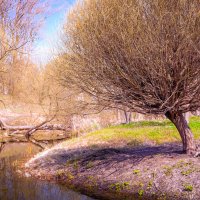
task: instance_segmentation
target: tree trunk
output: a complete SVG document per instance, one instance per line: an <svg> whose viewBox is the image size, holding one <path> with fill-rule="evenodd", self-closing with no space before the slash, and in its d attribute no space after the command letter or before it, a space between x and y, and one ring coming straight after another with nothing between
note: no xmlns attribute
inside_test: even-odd
<svg viewBox="0 0 200 200"><path fill-rule="evenodd" d="M195 155L197 150L196 145L194 139L193 133L191 131L185 118L183 113L175 112L168 112L165 114L168 119L172 121L172 122L176 127L181 137L183 145L183 152L189 155Z"/></svg>
<svg viewBox="0 0 200 200"><path fill-rule="evenodd" d="M132 113L128 111L126 111L124 109L125 122L125 124L129 124L131 121L131 115Z"/></svg>

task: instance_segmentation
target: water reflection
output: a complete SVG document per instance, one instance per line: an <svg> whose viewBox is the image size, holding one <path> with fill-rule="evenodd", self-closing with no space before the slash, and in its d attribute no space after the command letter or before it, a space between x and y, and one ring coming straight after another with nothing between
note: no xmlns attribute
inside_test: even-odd
<svg viewBox="0 0 200 200"><path fill-rule="evenodd" d="M15 172L14 168L15 164L20 164L16 162L21 158L27 156L27 150L30 154L30 145L28 146L21 144L22 145L17 144L17 145L6 147L0 155L0 200L91 200L93 199L73 191L65 189L66 188L56 184L38 180L31 178L26 178L18 176ZM37 149L32 149L31 154Z"/></svg>

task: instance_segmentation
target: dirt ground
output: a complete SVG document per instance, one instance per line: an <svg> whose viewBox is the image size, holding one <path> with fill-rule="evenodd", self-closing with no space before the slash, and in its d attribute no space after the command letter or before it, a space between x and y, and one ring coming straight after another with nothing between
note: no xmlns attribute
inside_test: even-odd
<svg viewBox="0 0 200 200"><path fill-rule="evenodd" d="M59 182L71 188L76 189L91 196L97 197L99 199L164 199L175 199L180 200L187 199L198 200L200 197L200 159L187 156L181 153L181 145L177 143L172 143L159 146L152 145L148 145L136 147L122 148L90 148L84 147L71 148L60 145L41 153L27 163L26 164L26 171L32 175L40 178Z"/></svg>

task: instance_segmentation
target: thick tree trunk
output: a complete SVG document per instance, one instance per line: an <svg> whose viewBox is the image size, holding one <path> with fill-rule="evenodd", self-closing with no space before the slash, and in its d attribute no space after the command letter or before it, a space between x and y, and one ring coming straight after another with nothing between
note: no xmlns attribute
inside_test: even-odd
<svg viewBox="0 0 200 200"><path fill-rule="evenodd" d="M186 120L183 113L175 112L168 112L165 114L167 118L171 120L172 122L176 127L179 132L180 135L182 140L183 146L183 151L188 154L191 155L195 155L197 152L196 144L195 143L193 134L190 129Z"/></svg>

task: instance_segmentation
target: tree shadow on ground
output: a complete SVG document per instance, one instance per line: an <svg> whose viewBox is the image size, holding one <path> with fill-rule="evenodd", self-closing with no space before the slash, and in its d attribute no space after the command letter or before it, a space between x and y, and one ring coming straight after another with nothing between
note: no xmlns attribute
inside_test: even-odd
<svg viewBox="0 0 200 200"><path fill-rule="evenodd" d="M180 199L179 197L175 198L177 190L175 191L177 187L175 179L172 180L170 176L166 176L166 170L172 168L163 168L167 166L172 166L176 164L181 160L185 159L185 163L191 161L190 157L182 153L182 147L181 143L167 143L165 144L152 146L148 145L133 147L125 146L127 147L118 147L114 148L98 147L94 148L90 147L85 148L81 147L74 149L66 149L62 148L58 149L52 149L47 153L42 156L37 158L30 166L38 175L38 171L48 176L49 172L55 181L56 180L63 184L68 186L72 184L76 188L83 193L97 197L108 199L127 199L131 199L128 197L133 197L133 199L138 199L138 191L141 191L140 181L147 186L154 178L153 177L156 173L156 179L154 184L152 185L153 189L153 193L146 188L143 199L158 199L157 196L162 195L163 191L169 198L167 199ZM175 174L175 178L186 178L180 172ZM122 184L130 184L134 184L128 189ZM200 162L193 158L193 164ZM135 169L139 174L133 174ZM179 186L180 192L183 186Z"/></svg>
<svg viewBox="0 0 200 200"><path fill-rule="evenodd" d="M132 147L114 148L99 148L93 149L89 147L87 148L79 148L67 150L63 149L55 149L50 151L47 155L40 157L31 164L41 168L47 168L51 167L62 168L67 162L71 162L76 161L84 168L84 167L88 168L88 162L96 162L98 165L98 167L109 165L117 163L118 165L121 163L131 164L135 165L139 164L142 160L147 159L151 159L158 155L166 157L181 157L185 155L182 152L182 148L181 144L177 143L166 143L166 144L155 146L142 146L136 147L130 148Z"/></svg>

